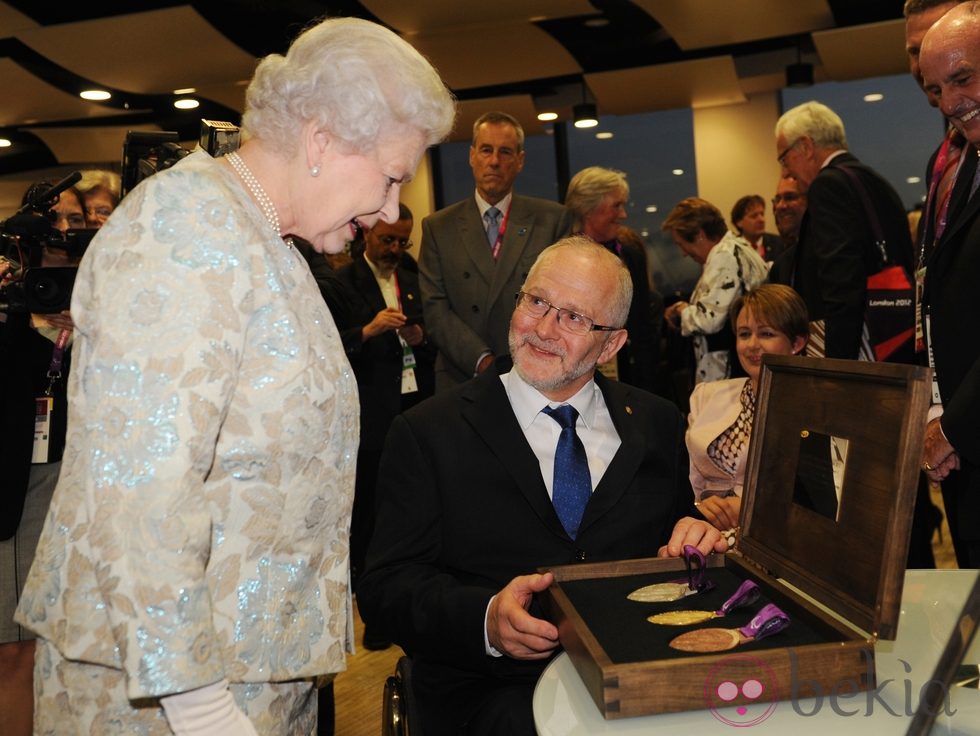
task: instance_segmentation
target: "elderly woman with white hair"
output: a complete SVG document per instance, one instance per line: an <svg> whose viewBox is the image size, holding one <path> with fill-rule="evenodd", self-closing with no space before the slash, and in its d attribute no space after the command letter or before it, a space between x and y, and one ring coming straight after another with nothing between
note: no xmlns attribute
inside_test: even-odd
<svg viewBox="0 0 980 736"><path fill-rule="evenodd" d="M79 270L72 307L78 335L69 397L72 407L62 473L16 618L39 635L35 674L36 732L194 734L311 734L316 722L315 679L342 670L353 639L348 540L358 436L357 386L331 316L289 234L304 238L324 253L338 252L359 228L397 220L400 185L411 178L426 148L450 132L455 112L453 99L430 64L406 42L377 24L354 19L328 19L309 28L287 50L261 60L246 94L242 149L217 160L200 151L145 181L126 197L93 241Z"/></svg>
<svg viewBox="0 0 980 736"><path fill-rule="evenodd" d="M629 199L629 187L624 172L593 165L580 171L570 180L564 204L573 217L572 233L581 234L602 245L619 257L630 272L633 284L633 297L626 325L628 340L609 365L599 366L603 373L629 384L650 390L654 389L659 352L659 333L653 322L647 258L642 239L622 223L627 218L626 205Z"/></svg>

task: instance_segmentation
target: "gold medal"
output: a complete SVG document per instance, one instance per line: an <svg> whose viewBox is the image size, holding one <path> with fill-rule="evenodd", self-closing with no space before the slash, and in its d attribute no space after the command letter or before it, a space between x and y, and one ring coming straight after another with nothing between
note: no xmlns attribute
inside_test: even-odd
<svg viewBox="0 0 980 736"><path fill-rule="evenodd" d="M749 605L755 602L761 594L758 587L751 579L743 582L732 596L727 599L717 611L700 611L692 610L670 611L648 617L648 622L665 625L687 625L704 622L717 617L723 617L736 608Z"/></svg>
<svg viewBox="0 0 980 736"><path fill-rule="evenodd" d="M700 623L710 620L716 616L715 612L690 610L679 610L677 611L671 611L649 616L646 621L656 624L681 626Z"/></svg>

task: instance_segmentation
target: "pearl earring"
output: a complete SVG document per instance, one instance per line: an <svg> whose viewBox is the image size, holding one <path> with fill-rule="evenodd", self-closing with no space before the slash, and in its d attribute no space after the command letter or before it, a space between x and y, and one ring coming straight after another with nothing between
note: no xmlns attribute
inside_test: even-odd
<svg viewBox="0 0 980 736"><path fill-rule="evenodd" d="M311 167L310 172L311 177L315 177L319 176L320 172L320 167L317 165L315 165Z"/></svg>

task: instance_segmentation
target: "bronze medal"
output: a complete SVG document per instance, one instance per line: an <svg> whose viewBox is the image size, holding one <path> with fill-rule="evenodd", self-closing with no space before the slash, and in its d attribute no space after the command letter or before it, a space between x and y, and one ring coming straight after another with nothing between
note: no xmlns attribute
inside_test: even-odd
<svg viewBox="0 0 980 736"><path fill-rule="evenodd" d="M669 643L670 647L681 651L703 653L723 651L733 648L739 644L741 638L738 629L706 628L687 632L676 637Z"/></svg>
<svg viewBox="0 0 980 736"><path fill-rule="evenodd" d="M768 637L785 629L790 623L789 617L774 604L766 604L747 625L737 629L707 628L687 632L676 637L669 643L669 647L682 651L704 653L723 651L731 649L740 644Z"/></svg>
<svg viewBox="0 0 980 736"><path fill-rule="evenodd" d="M716 617L715 613L708 611L684 610L671 611L649 616L646 620L655 624L681 626L704 622Z"/></svg>
<svg viewBox="0 0 980 736"><path fill-rule="evenodd" d="M646 603L657 602L669 602L678 600L691 592L687 583L681 582L668 582L645 586L633 591L627 596L629 600Z"/></svg>

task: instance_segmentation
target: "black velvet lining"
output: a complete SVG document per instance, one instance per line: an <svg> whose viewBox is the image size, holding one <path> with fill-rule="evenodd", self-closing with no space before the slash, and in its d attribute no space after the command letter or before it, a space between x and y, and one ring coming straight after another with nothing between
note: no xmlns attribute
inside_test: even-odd
<svg viewBox="0 0 980 736"><path fill-rule="evenodd" d="M671 581L686 577L684 571L568 581L561 582L561 588L614 664L621 664L704 655L679 651L669 647L669 641L687 631L710 627L739 628L747 624L758 611L768 603L775 602L791 617L791 623L788 628L759 642L749 642L736 647L736 651L764 650L775 647L788 647L844 640L821 627L819 631L783 601L770 599L765 593L751 606L734 610L729 615L698 624L675 626L652 624L646 620L649 615L674 610L695 610L716 611L736 590L743 580L727 568L709 568L706 573L716 587L708 592L691 595L670 603L644 603L628 600L627 595L635 589L655 583Z"/></svg>

